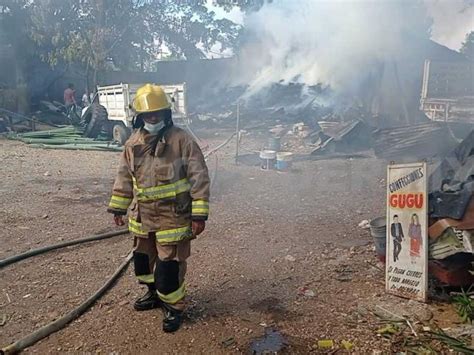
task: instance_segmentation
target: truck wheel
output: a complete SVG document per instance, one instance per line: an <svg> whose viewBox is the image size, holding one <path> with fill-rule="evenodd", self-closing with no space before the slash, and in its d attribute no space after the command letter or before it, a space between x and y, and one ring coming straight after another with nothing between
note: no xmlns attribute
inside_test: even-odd
<svg viewBox="0 0 474 355"><path fill-rule="evenodd" d="M91 107L90 121L87 124L85 131L85 136L91 138L95 138L99 135L101 131L103 126L107 121L108 116L106 108L104 106L97 104L92 104Z"/></svg>
<svg viewBox="0 0 474 355"><path fill-rule="evenodd" d="M113 126L113 133L112 131L113 140L119 144L120 145L124 145L128 138L129 138L130 134L129 130L123 125L123 124L119 123Z"/></svg>

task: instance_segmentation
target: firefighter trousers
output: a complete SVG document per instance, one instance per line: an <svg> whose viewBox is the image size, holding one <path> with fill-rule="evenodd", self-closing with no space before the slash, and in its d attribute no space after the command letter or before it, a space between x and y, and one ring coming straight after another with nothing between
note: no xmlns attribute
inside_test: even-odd
<svg viewBox="0 0 474 355"><path fill-rule="evenodd" d="M161 245L157 243L155 233L149 233L148 236L134 236L134 261L135 273L140 283L153 286L156 288L158 295L162 301L170 305L174 308L180 310L184 309L185 286L184 279L187 265L186 261L190 254L190 240L181 241L174 245Z"/></svg>

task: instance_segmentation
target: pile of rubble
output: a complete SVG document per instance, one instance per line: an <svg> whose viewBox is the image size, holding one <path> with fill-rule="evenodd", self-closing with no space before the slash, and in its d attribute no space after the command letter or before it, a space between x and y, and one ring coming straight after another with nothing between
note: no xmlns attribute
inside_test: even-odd
<svg viewBox="0 0 474 355"><path fill-rule="evenodd" d="M291 125L279 125L272 127L269 131L273 136L282 140L282 145L285 149L298 154L327 155L346 154L363 151L370 148L370 129L363 121L357 120L347 122L319 121L311 127L302 122Z"/></svg>
<svg viewBox="0 0 474 355"><path fill-rule="evenodd" d="M462 286L474 283L474 277L472 273L474 257L474 129L468 137L451 152L436 168L430 176L429 211L429 265L430 271L439 280L446 284L453 286Z"/></svg>

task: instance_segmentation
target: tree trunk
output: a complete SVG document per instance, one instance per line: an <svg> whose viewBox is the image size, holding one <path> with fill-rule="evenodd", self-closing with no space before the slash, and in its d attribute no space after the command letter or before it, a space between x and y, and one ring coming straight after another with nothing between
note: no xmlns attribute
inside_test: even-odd
<svg viewBox="0 0 474 355"><path fill-rule="evenodd" d="M89 75L90 73L90 68L89 61L86 66L86 75L85 73L86 89L88 93L90 93L92 92L91 88Z"/></svg>
<svg viewBox="0 0 474 355"><path fill-rule="evenodd" d="M94 88L97 87L98 83L98 69L96 68L94 68L93 73L93 86Z"/></svg>

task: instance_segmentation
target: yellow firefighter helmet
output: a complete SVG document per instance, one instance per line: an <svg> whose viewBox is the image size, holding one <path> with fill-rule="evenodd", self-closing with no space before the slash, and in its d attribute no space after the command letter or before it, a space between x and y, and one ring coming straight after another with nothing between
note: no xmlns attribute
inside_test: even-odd
<svg viewBox="0 0 474 355"><path fill-rule="evenodd" d="M133 102L133 107L137 114L157 111L171 108L171 105L165 92L160 86L152 84L146 84L137 90L136 95Z"/></svg>

